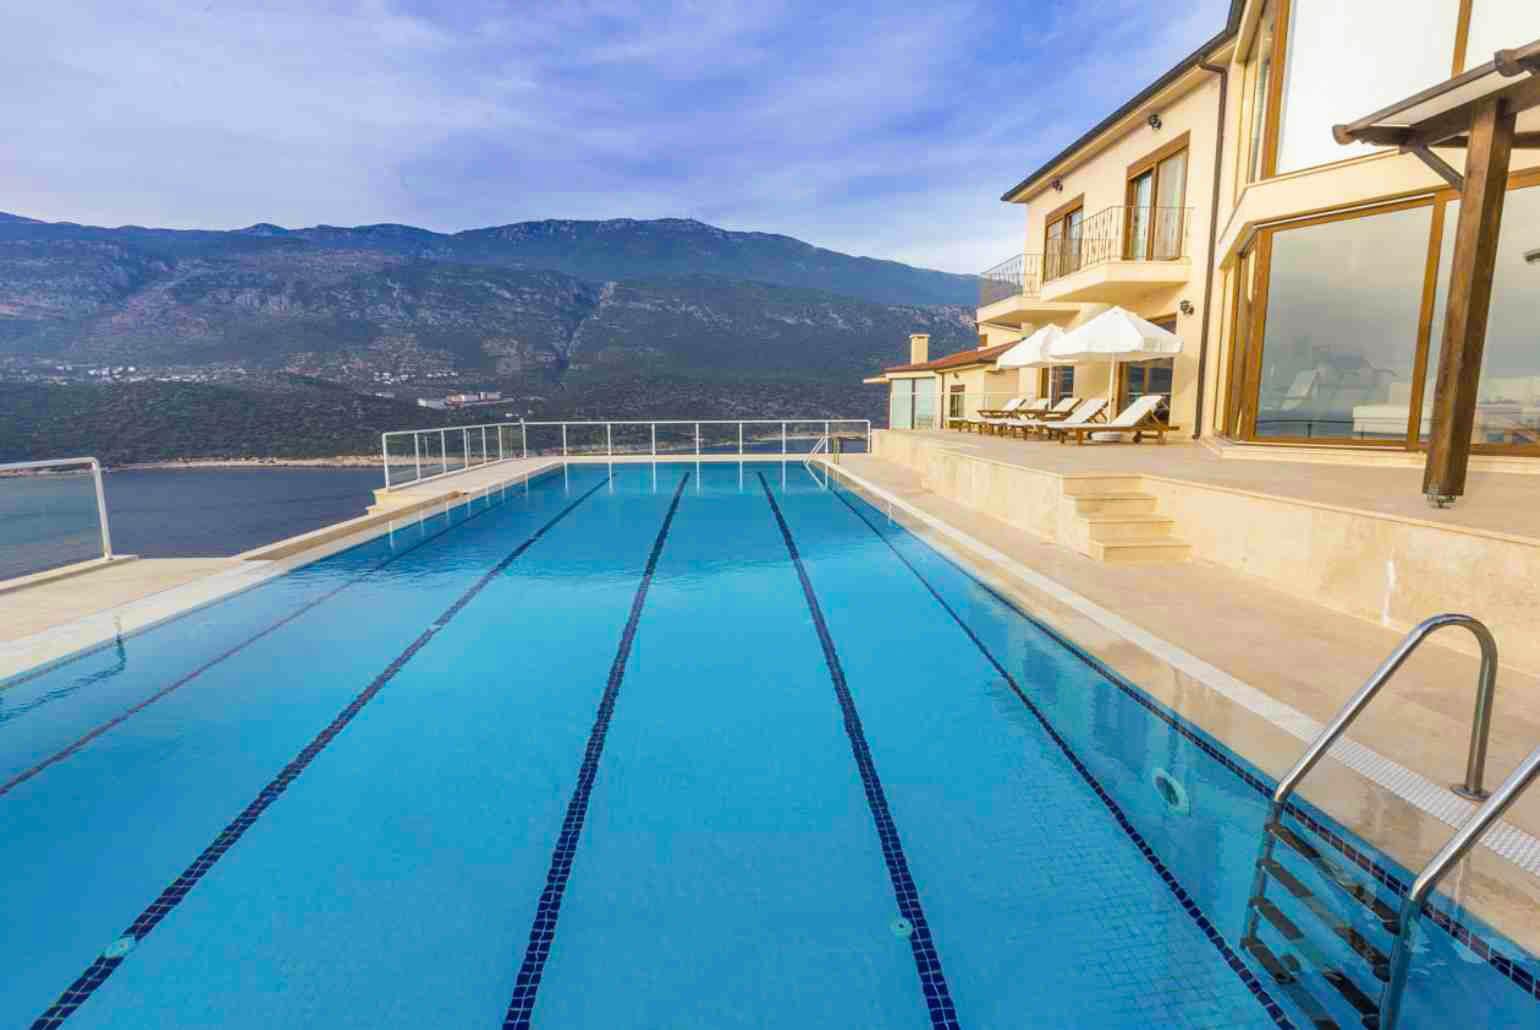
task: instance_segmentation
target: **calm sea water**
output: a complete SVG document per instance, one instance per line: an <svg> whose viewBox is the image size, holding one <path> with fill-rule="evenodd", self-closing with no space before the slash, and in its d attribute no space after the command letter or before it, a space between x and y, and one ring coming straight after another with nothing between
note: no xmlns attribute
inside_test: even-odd
<svg viewBox="0 0 1540 1030"><path fill-rule="evenodd" d="M115 552L151 557L225 556L363 514L382 478L376 468L256 468L248 469L129 470L106 473L104 485ZM89 476L68 476L0 480L0 579L99 556L100 543L94 494Z"/></svg>

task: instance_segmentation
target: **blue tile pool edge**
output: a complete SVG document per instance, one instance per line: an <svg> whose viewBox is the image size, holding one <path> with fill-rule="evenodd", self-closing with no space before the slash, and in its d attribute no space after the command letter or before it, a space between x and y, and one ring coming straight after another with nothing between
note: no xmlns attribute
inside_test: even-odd
<svg viewBox="0 0 1540 1030"><path fill-rule="evenodd" d="M981 574L896 521L894 525L929 549L999 602L1023 618L1263 796L1270 798L1275 785L1255 766L1116 671L986 581ZM1437 891L1424 909L1430 921L1492 966L1530 999L1540 1003L1540 981L1516 960L1502 953L1505 948L1536 961L1533 956L1470 913L1463 920L1448 910L1450 902ZM1405 869L1309 802L1297 798L1289 802L1287 810L1351 862L1398 897L1405 897L1412 878ZM831 491L850 493L880 517L886 517L867 497L854 477L843 475Z"/></svg>
<svg viewBox="0 0 1540 1030"><path fill-rule="evenodd" d="M484 573L379 674L277 774L195 860L136 917L129 927L90 964L32 1024L32 1030L55 1030L83 1005L126 959L138 942L148 936L304 771L314 759L400 671L414 655L434 639L446 625L509 566L567 516L611 480L608 476L580 495Z"/></svg>
<svg viewBox="0 0 1540 1030"><path fill-rule="evenodd" d="M301 559L291 567L184 608L123 633L113 635L0 679L0 691L16 686L79 660L101 652L210 607L239 596L312 565L363 547L392 532L395 520L388 520L378 526L366 527L347 537L352 541L343 546L306 558L302 554L294 556ZM558 463L480 490L452 503L444 503L442 509L426 516L433 518L445 517L511 486L533 484L562 472L565 464ZM431 537L420 541L418 546L460 524L452 523ZM41 632L52 632L70 624L63 624ZM328 545L316 544L317 552ZM102 613L95 613L81 618L93 618ZM275 546L283 541L276 541L266 547Z"/></svg>

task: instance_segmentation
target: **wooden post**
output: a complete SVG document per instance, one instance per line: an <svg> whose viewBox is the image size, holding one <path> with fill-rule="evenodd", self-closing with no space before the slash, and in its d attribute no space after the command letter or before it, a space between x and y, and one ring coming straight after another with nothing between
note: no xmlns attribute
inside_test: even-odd
<svg viewBox="0 0 1540 1030"><path fill-rule="evenodd" d="M1501 100L1493 99L1478 105L1473 115L1446 304L1446 323L1443 332L1423 490L1432 503L1442 508L1463 494L1475 417L1482 359L1516 117Z"/></svg>

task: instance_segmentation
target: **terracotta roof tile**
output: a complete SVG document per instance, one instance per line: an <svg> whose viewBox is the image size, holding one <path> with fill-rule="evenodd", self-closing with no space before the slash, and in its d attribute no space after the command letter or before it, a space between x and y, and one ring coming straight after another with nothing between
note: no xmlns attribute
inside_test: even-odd
<svg viewBox="0 0 1540 1030"><path fill-rule="evenodd" d="M1007 343L984 348L971 348L922 363L901 365L885 368L883 373L923 371L943 371L971 365L989 363L1020 341L1012 341Z"/></svg>

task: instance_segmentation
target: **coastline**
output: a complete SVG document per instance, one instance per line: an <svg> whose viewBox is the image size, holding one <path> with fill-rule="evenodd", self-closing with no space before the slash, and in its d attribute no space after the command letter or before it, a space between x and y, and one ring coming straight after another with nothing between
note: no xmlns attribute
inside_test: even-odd
<svg viewBox="0 0 1540 1030"><path fill-rule="evenodd" d="M379 456L343 455L323 458L242 458L238 459L220 458L200 459L194 458L120 464L105 467L105 471L150 470L182 470L228 468L349 468L378 467L381 460Z"/></svg>

